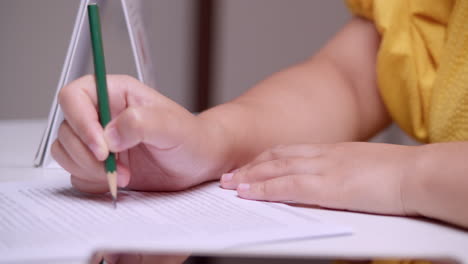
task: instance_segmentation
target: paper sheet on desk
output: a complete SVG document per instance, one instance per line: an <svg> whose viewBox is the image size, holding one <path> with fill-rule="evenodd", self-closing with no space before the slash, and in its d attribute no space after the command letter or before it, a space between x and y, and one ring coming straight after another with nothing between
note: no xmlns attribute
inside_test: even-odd
<svg viewBox="0 0 468 264"><path fill-rule="evenodd" d="M300 214L295 209L285 205L244 200L237 197L235 192L219 188L217 183L206 184L186 191L161 193L120 191L117 210L112 208L110 196L82 194L71 188L68 179L61 181L6 183L0 184L0 262L22 259L48 259L74 257L84 257L90 254L93 249L101 247L114 248L169 249L207 249L212 250L246 244L346 234L350 233L349 229L340 226L330 225Z"/></svg>

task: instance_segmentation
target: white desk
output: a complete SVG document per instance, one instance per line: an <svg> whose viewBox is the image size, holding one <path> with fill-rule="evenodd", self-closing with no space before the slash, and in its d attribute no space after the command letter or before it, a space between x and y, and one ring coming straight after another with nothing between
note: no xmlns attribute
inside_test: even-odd
<svg viewBox="0 0 468 264"><path fill-rule="evenodd" d="M468 264L468 232L446 225L425 220L334 211L308 208L303 208L303 212L328 222L333 222L352 227L354 231L354 235L329 238L270 244L231 249L220 252L194 252L202 254L252 256L258 256L267 255L272 256L334 258L365 257L435 258L448 257ZM62 177L66 174L62 170L33 168L33 159L46 122L42 120L16 120L14 121L0 121L0 182L46 178Z"/></svg>

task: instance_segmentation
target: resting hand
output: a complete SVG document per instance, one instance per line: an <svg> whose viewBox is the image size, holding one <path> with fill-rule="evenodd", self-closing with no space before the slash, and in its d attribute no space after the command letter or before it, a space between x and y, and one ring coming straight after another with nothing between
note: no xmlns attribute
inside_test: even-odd
<svg viewBox="0 0 468 264"><path fill-rule="evenodd" d="M215 140L216 126L193 115L184 108L133 78L126 76L108 76L108 89L112 120L104 130L99 123L95 82L93 76L85 76L73 82L62 89L59 96L60 105L64 113L65 120L60 127L57 138L52 147L53 156L61 166L71 173L72 184L81 191L100 193L108 190L103 162L110 151L118 153L117 180L119 186L140 190L178 190L215 178L223 169L217 167L218 161L214 150L209 148L208 140Z"/></svg>
<svg viewBox="0 0 468 264"><path fill-rule="evenodd" d="M334 144L280 146L266 151L261 154L254 160L231 174L224 174L221 180L221 187L231 189L237 189L239 197L249 199L275 201L289 201L337 209L389 214L412 214L405 211L403 182L414 159L417 147L413 147L384 144L355 142Z"/></svg>

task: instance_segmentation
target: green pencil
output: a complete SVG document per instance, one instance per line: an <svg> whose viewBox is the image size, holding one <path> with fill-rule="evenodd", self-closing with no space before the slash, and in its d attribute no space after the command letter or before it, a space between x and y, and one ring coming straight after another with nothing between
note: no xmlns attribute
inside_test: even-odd
<svg viewBox="0 0 468 264"><path fill-rule="evenodd" d="M98 98L99 116L100 122L103 128L109 123L111 119L108 94L107 91L107 85L105 63L102 41L101 30L99 15L99 9L97 4L90 4L88 7L88 14L90 29L93 54L93 59L95 72L96 86ZM117 184L116 161L114 153L109 153L109 155L105 161L105 167L107 174L107 178L111 195L112 195L114 208L116 207L117 195Z"/></svg>

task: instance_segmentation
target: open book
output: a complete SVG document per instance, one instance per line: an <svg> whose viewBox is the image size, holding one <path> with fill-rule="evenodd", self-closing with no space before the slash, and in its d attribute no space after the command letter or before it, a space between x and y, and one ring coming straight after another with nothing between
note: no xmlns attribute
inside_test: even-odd
<svg viewBox="0 0 468 264"><path fill-rule="evenodd" d="M44 167L58 167L58 165L51 156L50 151L51 146L57 136L58 127L63 120L63 114L57 100L57 96L61 88L70 82L84 75L91 53L90 49L91 45L88 21L87 16L87 5L90 3L98 3L103 10L110 0L81 0L67 53L52 105L49 113L47 126L45 130L34 160L35 166ZM123 38L128 37L130 41L138 79L151 87L156 87L152 62L150 56L146 34L141 14L142 0L121 0L121 5L125 19L128 35L120 36ZM102 19L107 19L103 16Z"/></svg>

